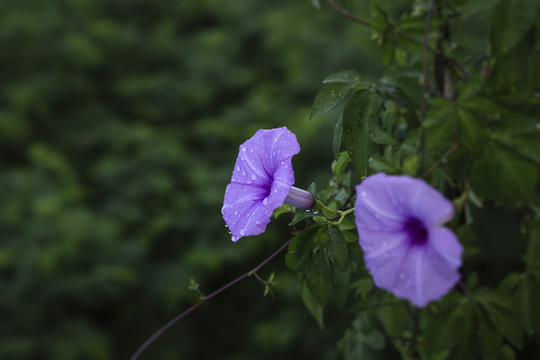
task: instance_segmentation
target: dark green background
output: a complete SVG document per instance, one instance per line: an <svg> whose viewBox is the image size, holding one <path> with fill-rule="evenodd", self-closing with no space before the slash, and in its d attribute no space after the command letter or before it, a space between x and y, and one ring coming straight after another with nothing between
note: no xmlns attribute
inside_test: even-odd
<svg viewBox="0 0 540 360"><path fill-rule="evenodd" d="M367 79L377 79L383 71L377 48L366 29L346 21L330 9L315 10L308 1L126 0L0 0L0 359L127 359L158 327L197 301L197 294L187 289L191 277L198 281L206 294L255 266L290 237L286 219L272 222L264 235L231 242L220 213L224 191L231 174L238 147L258 129L285 126L297 134L302 150L294 159L297 186L306 188L312 181L325 185L330 175L332 122L323 117L308 121L311 104L323 78L330 73L350 68L362 72ZM320 331L301 302L296 275L285 268L282 255L259 272L264 278L277 269L276 299L262 298L263 286L252 277L204 306L167 332L144 354L143 359L289 359L330 357L350 320L345 312L328 311L326 331Z"/></svg>

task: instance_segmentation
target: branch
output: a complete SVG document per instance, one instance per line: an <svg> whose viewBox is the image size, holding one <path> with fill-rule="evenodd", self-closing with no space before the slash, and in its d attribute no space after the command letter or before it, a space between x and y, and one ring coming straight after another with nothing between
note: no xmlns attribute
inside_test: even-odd
<svg viewBox="0 0 540 360"><path fill-rule="evenodd" d="M430 21L433 4L434 0L430 0L427 8L426 15L426 19L425 23L423 44L422 63L422 89L421 98L420 121L421 132L420 135L420 145L419 149L420 155L420 163L419 167L422 171L424 163L424 154L425 136L425 132L423 126L425 120L426 106L426 101L425 97L428 80L427 71L428 73L427 55L429 47L428 41Z"/></svg>
<svg viewBox="0 0 540 360"><path fill-rule="evenodd" d="M371 25L369 22L359 18L351 14L344 9L342 8L338 5L332 0L328 0L328 2L332 8L333 8L339 13L346 18L352 21L360 24L367 27L371 27Z"/></svg>
<svg viewBox="0 0 540 360"><path fill-rule="evenodd" d="M432 172L439 167L441 163L447 159L454 151L458 149L459 145L458 143L455 143L432 165L422 176L422 179L426 177Z"/></svg>
<svg viewBox="0 0 540 360"><path fill-rule="evenodd" d="M137 360L140 355L158 338L168 329L207 301L218 295L245 278L253 274L254 274L282 251L290 244L291 240L289 240L271 255L253 269L243 274L209 295L205 297L197 303L180 314L161 327L142 345L138 349L131 358L131 360Z"/></svg>

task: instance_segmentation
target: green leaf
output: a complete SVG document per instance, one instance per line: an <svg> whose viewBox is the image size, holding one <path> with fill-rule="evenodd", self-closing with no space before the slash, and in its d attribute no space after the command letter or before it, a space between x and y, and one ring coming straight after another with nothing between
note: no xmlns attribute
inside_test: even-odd
<svg viewBox="0 0 540 360"><path fill-rule="evenodd" d="M492 292L476 296L476 298L479 304L486 313L493 324L512 344L518 348L521 348L523 341L523 330L521 325L521 321L517 321L520 317L512 298L506 297L500 292L499 293Z"/></svg>
<svg viewBox="0 0 540 360"><path fill-rule="evenodd" d="M361 80L361 76L358 72L351 70L344 70L346 71L341 71L330 75L325 78L325 79L321 82L325 84L328 83L353 83L358 84L362 83Z"/></svg>
<svg viewBox="0 0 540 360"><path fill-rule="evenodd" d="M540 165L540 137L538 133L527 134L523 134L515 135L507 133L492 133L491 138L500 144L513 150L524 158L534 162L538 165Z"/></svg>
<svg viewBox="0 0 540 360"><path fill-rule="evenodd" d="M321 245L315 246L311 249L312 263L304 267L304 274L312 293L321 305L325 304L329 294L332 284L332 271L323 247L324 246ZM326 232L324 226L319 232Z"/></svg>
<svg viewBox="0 0 540 360"><path fill-rule="evenodd" d="M540 220L536 220L530 223L530 236L525 255L525 261L527 265L527 270L536 275L540 282Z"/></svg>
<svg viewBox="0 0 540 360"><path fill-rule="evenodd" d="M322 9L321 8L320 4L320 0L311 0L311 2L312 6L313 6L318 10Z"/></svg>
<svg viewBox="0 0 540 360"><path fill-rule="evenodd" d="M296 208L288 204L283 204L283 205L279 207L273 212L272 216L277 219L280 215L285 214L291 214L295 213L295 210Z"/></svg>
<svg viewBox="0 0 540 360"><path fill-rule="evenodd" d="M381 155L375 154L377 155L374 155L369 159L368 163L370 167L375 173L379 172L383 172L387 174L399 174L399 169L394 166L389 162L385 159L380 156Z"/></svg>
<svg viewBox="0 0 540 360"><path fill-rule="evenodd" d="M494 327L486 313L479 308L478 306L473 309L478 320L478 325L482 358L485 360L497 359L501 350L503 337L498 330Z"/></svg>
<svg viewBox="0 0 540 360"><path fill-rule="evenodd" d="M491 39L492 43L492 50L495 55L499 56L507 52L517 44L526 34L535 23L537 19L539 2L536 0L500 0L495 10L495 16Z"/></svg>
<svg viewBox="0 0 540 360"><path fill-rule="evenodd" d="M529 334L531 334L535 331L540 330L540 307L538 307L538 300L540 297L540 281L532 274L527 273L523 274L517 273L512 273L504 279L500 286L500 290L513 297L515 300L522 316L522 321Z"/></svg>
<svg viewBox="0 0 540 360"><path fill-rule="evenodd" d="M373 108L376 101L376 96L374 92L365 90L356 92L349 101L345 107L343 114L343 140L348 153L360 177L368 176L371 172L368 163L370 157L376 154L379 148L370 139L370 117L378 110Z"/></svg>
<svg viewBox="0 0 540 360"><path fill-rule="evenodd" d="M315 236L319 230L319 227L313 226L303 230L294 236L292 239L288 249L288 252L285 257L285 261L287 266L291 269L296 271L300 271L307 265L312 262L311 257L311 249L313 241Z"/></svg>
<svg viewBox="0 0 540 360"><path fill-rule="evenodd" d="M474 165L470 178L470 182L473 189L479 197L504 202L509 204L524 203L530 203L534 198L535 190L539 177L539 170L537 166L530 162L524 159L514 152L496 144L492 144L487 150L483 158L480 158Z"/></svg>
<svg viewBox="0 0 540 360"><path fill-rule="evenodd" d="M316 321L321 329L324 328L323 308L315 298L312 293L308 285L304 282L302 285L302 289L301 296L304 303L310 313Z"/></svg>
<svg viewBox="0 0 540 360"><path fill-rule="evenodd" d="M419 166L419 157L420 156L417 155L406 158L403 162L402 171L404 175L413 176L413 177L417 175L418 170Z"/></svg>
<svg viewBox="0 0 540 360"><path fill-rule="evenodd" d="M470 298L463 298L453 305L441 310L431 317L425 332L425 343L429 352L434 354L441 351L451 350L452 355L448 358L455 359L475 359L476 355L478 351L474 312L474 305Z"/></svg>
<svg viewBox="0 0 540 360"><path fill-rule="evenodd" d="M336 123L334 128L333 135L332 148L334 156L337 158L340 152L341 145L342 141L343 131L343 114L341 113Z"/></svg>
<svg viewBox="0 0 540 360"><path fill-rule="evenodd" d="M349 154L345 151L340 153L338 158L332 162L331 166L332 172L335 176L337 176L341 175L351 161Z"/></svg>
<svg viewBox="0 0 540 360"><path fill-rule="evenodd" d="M401 72L395 74L389 75L382 78L379 83L380 89L386 94L387 98L393 100L401 107L412 110L418 110L420 106L421 90L421 73L413 72ZM393 55L393 49L392 51L392 57Z"/></svg>
<svg viewBox="0 0 540 360"><path fill-rule="evenodd" d="M355 86L355 84L347 83L340 83L336 82L328 85L322 88L316 96L309 119L311 119L316 116L327 112L331 110L343 99L347 96L349 91Z"/></svg>
<svg viewBox="0 0 540 360"><path fill-rule="evenodd" d="M392 136L383 130L381 128L377 122L373 117L370 117L369 122L370 120L369 127L371 131L370 134L370 138L374 143L384 145L393 145L398 144L398 141L393 138Z"/></svg>
<svg viewBox="0 0 540 360"><path fill-rule="evenodd" d="M365 312L359 314L353 322L351 328L347 330L343 339L338 344L344 360L354 360L358 359L367 360L384 358L380 352L385 348L386 342L383 333L379 330L377 325L371 315Z"/></svg>
<svg viewBox="0 0 540 360"><path fill-rule="evenodd" d="M481 145L482 138L486 132L481 120L472 113L462 108L457 108L458 120L458 128L460 132L459 137L462 143L469 149L473 149Z"/></svg>
<svg viewBox="0 0 540 360"><path fill-rule="evenodd" d="M328 242L326 248L327 254L331 264L341 271L345 271L348 266L348 258L349 256L347 244L343 235L339 229L335 226L328 226Z"/></svg>
<svg viewBox="0 0 540 360"><path fill-rule="evenodd" d="M348 231L346 231L342 232L346 242L351 243L357 243L358 241L358 236L356 233Z"/></svg>

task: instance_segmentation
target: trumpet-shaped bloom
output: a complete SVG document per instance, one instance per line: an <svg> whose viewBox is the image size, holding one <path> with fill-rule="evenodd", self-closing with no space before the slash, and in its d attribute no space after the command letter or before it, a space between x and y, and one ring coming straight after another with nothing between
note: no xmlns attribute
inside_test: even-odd
<svg viewBox="0 0 540 360"><path fill-rule="evenodd" d="M285 127L274 129L260 130L251 138L241 145L230 183L226 188L224 202L222 209L223 217L232 234L232 240L236 241L244 236L257 235L264 232L274 210L282 205L287 197L295 180L291 162L291 158L300 151L300 147L294 134Z"/></svg>
<svg viewBox="0 0 540 360"><path fill-rule="evenodd" d="M453 287L460 277L458 269L461 265L462 246L452 231L441 226L453 217L454 213L452 203L423 181L405 176L388 176L380 172L367 178L356 187L357 197L355 207L356 223L359 235L359 242L364 252L365 263L377 286L388 290L399 297L407 299L417 306L422 307L431 301L441 298Z"/></svg>

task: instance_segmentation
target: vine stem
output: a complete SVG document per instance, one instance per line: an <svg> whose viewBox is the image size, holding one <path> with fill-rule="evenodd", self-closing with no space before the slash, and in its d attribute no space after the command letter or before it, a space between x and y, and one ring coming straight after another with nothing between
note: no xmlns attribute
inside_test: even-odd
<svg viewBox="0 0 540 360"><path fill-rule="evenodd" d="M327 1L331 7L343 16L348 19L352 21L360 24L367 27L371 28L371 24L367 21L359 18L351 14L342 8L338 5L332 0L327 0Z"/></svg>
<svg viewBox="0 0 540 360"><path fill-rule="evenodd" d="M238 277L230 282L202 299L197 303L186 310L171 320L160 328L138 348L138 350L132 355L131 360L137 360L140 355L158 338L167 330L207 301L213 298L247 277L255 273L286 248L287 248L292 239L290 239L271 255L254 268Z"/></svg>
<svg viewBox="0 0 540 360"><path fill-rule="evenodd" d="M454 143L438 160L422 175L422 179L426 177L432 172L440 166L454 151L458 149L459 145L458 143Z"/></svg>
<svg viewBox="0 0 540 360"><path fill-rule="evenodd" d="M424 165L424 156L425 136L425 132L423 126L425 120L426 106L426 99L425 97L427 88L428 78L428 70L427 57L429 46L428 41L429 35L429 31L431 15L434 0L430 0L427 7L426 14L423 43L422 62L422 85L420 117L420 146L419 150L420 154L420 163L419 168L421 173Z"/></svg>

